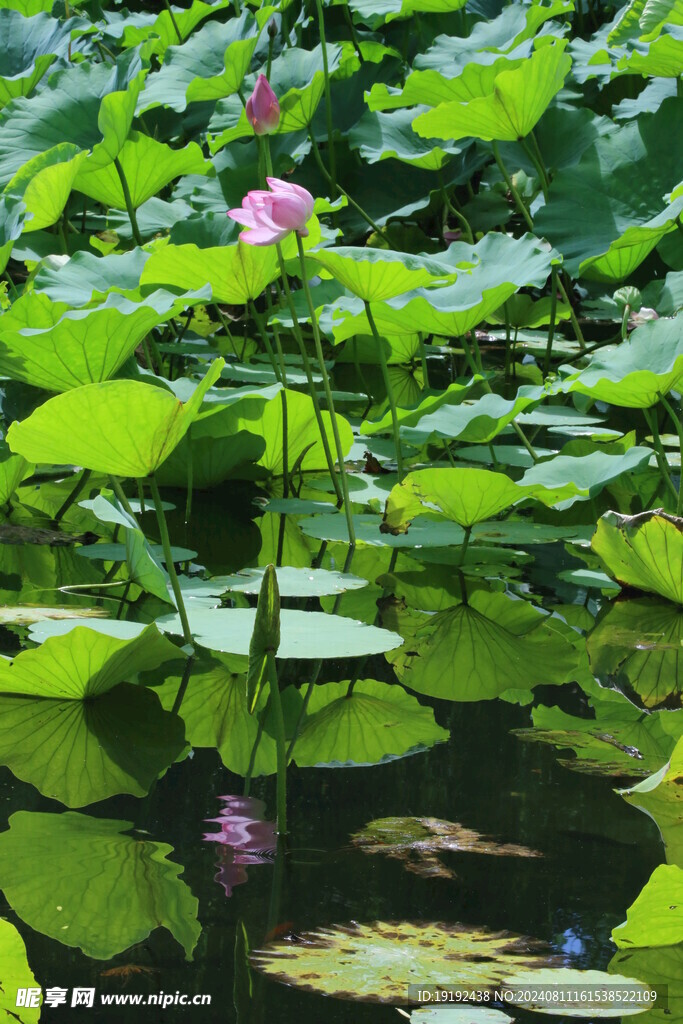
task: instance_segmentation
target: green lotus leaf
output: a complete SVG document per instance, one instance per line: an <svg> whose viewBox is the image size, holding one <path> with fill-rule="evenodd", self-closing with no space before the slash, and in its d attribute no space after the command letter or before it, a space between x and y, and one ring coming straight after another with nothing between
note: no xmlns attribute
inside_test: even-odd
<svg viewBox="0 0 683 1024"><path fill-rule="evenodd" d="M147 260L140 279L141 286L161 287L169 285L186 289L210 285L214 300L231 304L240 305L258 297L268 284L279 276L277 253L274 246L259 247L239 242L234 245L203 249L191 244L177 246L170 244L158 250Z"/></svg>
<svg viewBox="0 0 683 1024"><path fill-rule="evenodd" d="M630 516L625 516L611 511L604 514L598 522L597 529L592 541L592 547L606 567L610 575L620 583L658 594L679 605L683 605L683 521L660 510Z"/></svg>
<svg viewBox="0 0 683 1024"><path fill-rule="evenodd" d="M412 129L411 124L415 114L415 110L407 110L396 113L386 114L367 111L348 134L349 148L358 150L362 158L370 164L392 158L413 166L437 171L449 160L451 155L459 153L461 148L443 140L432 143L426 143L419 139Z"/></svg>
<svg viewBox="0 0 683 1024"><path fill-rule="evenodd" d="M30 461L77 465L97 471L125 477L142 477L154 472L180 441L199 412L204 395L220 374L224 360L218 359L213 363L189 400L183 405L166 390L138 381L122 380L86 385L48 400L26 419L12 424L6 438L10 448ZM60 423L60 432L55 434L54 423Z"/></svg>
<svg viewBox="0 0 683 1024"><path fill-rule="evenodd" d="M281 614L281 640L277 655L278 659L300 658L309 659L361 656L389 651L401 645L401 637L389 631L344 617L324 613L282 609ZM213 609L189 609L190 628L198 643L210 650L235 654L248 655L257 610L250 608ZM155 620L161 631L179 634L181 630L179 616L167 615Z"/></svg>
<svg viewBox="0 0 683 1024"><path fill-rule="evenodd" d="M408 986L414 983L422 988L456 986L460 988L485 990L503 987L512 972L525 968L535 970L556 962L535 943L536 953L530 952L530 939L509 933L493 933L481 928L466 928L460 925L393 923L354 924L304 933L303 942L293 945L279 940L252 954L251 963L257 970L278 981L304 990L346 999L395 1004L409 1003Z"/></svg>
<svg viewBox="0 0 683 1024"><path fill-rule="evenodd" d="M118 60L117 65L82 63L52 75L46 87L31 99L20 97L10 102L0 114L0 183L6 184L29 159L63 143L70 143L82 150L92 150L86 162L89 167L101 167L112 161L122 149L131 127L138 95L146 72L141 69L139 56L133 51Z"/></svg>
<svg viewBox="0 0 683 1024"><path fill-rule="evenodd" d="M420 616L406 625L398 622L406 641L403 649L390 656L399 680L410 689L433 697L462 702L495 699L508 689L529 689L540 684L562 684L577 677L578 653L558 628L558 622L526 602L513 600L504 594L475 590L468 597L468 602L430 616Z"/></svg>
<svg viewBox="0 0 683 1024"><path fill-rule="evenodd" d="M454 75L452 65L448 64L444 67L413 71L407 78L402 90L389 88L383 83L376 83L369 94L368 103L371 111L420 106L435 108L448 103L464 104L476 98L484 97L493 92L497 76L504 71L515 70L523 65L530 47L525 47L525 53L514 58L494 53L488 54L488 59L466 64L459 75ZM412 125L416 117L416 110L406 111L407 124Z"/></svg>
<svg viewBox="0 0 683 1024"><path fill-rule="evenodd" d="M209 288L179 296L163 290L156 291L144 299L134 302L116 293L110 294L100 306L72 311L62 303L52 303L45 294L26 292L0 319L0 372L14 379L52 391L65 392L83 385L103 382L114 376L152 328L177 316L183 310L209 298Z"/></svg>
<svg viewBox="0 0 683 1024"><path fill-rule="evenodd" d="M37 14L51 11L54 0L0 0L0 9L6 9L20 12L23 16L28 17Z"/></svg>
<svg viewBox="0 0 683 1024"><path fill-rule="evenodd" d="M123 18L122 46L133 47L149 40L152 44L152 51L162 58L169 46L178 43L178 31L183 40L187 40L195 27L208 17L232 5L232 0L215 0L208 2L201 0L193 0L189 7L172 6L169 10L162 10L157 16L151 15L146 18L147 24L138 25L132 17ZM212 22L214 29L217 23Z"/></svg>
<svg viewBox="0 0 683 1024"><path fill-rule="evenodd" d="M23 479L33 472L34 467L21 456L12 454L5 440L0 440L0 506L6 505Z"/></svg>
<svg viewBox="0 0 683 1024"><path fill-rule="evenodd" d="M318 568L312 569L281 566L275 569L280 595L286 597L317 597L331 594L335 595L367 586L368 580L348 573L338 572ZM265 569L261 568L245 568L235 575L220 578L221 585L226 591L249 594L258 594Z"/></svg>
<svg viewBox="0 0 683 1024"><path fill-rule="evenodd" d="M683 30L681 25L666 25L658 37L649 42L635 41L629 45L628 52L617 61L617 69L619 73L655 76L670 79L678 79L683 71Z"/></svg>
<svg viewBox="0 0 683 1024"><path fill-rule="evenodd" d="M381 249L346 247L337 247L309 252L309 257L321 265L346 288L365 301L374 302L389 299L408 291L430 285L448 284L457 278L457 269L437 259Z"/></svg>
<svg viewBox="0 0 683 1024"><path fill-rule="evenodd" d="M445 547L455 544L461 544L464 537L464 531L454 523L436 521L432 518L420 515L411 524L409 533L394 534L381 531L382 520L376 515L362 514L353 516L354 527L359 544L411 549L417 546ZM348 533L345 515L334 514L314 516L301 522L301 529L306 536L321 540L348 543Z"/></svg>
<svg viewBox="0 0 683 1024"><path fill-rule="evenodd" d="M8 9L5 4L0 11L0 36L3 40L3 51L0 63L0 108L18 96L27 96L37 85L57 58L67 56L70 40L86 22L79 19L58 20L40 11L36 4L31 5L31 17L25 17L23 11Z"/></svg>
<svg viewBox="0 0 683 1024"><path fill-rule="evenodd" d="M184 868L168 859L174 848L141 835L124 835L134 827L131 822L92 817L72 812L55 814L20 811L10 816L9 829L0 834L0 885L12 909L30 927L64 945L79 948L89 957L104 961L142 941L157 927L166 927L190 957L202 930L197 920L198 903L186 883L178 877Z"/></svg>
<svg viewBox="0 0 683 1024"><path fill-rule="evenodd" d="M57 267L43 265L34 276L34 287L36 291L44 294L54 303L64 303L73 308L104 301L110 292L119 292L131 299L140 300L138 289L141 274L150 254L138 247L128 252L103 256L97 256L86 251L78 251L65 263Z"/></svg>
<svg viewBox="0 0 683 1024"><path fill-rule="evenodd" d="M213 165L205 159L197 143L191 142L181 149L175 149L148 136L131 130L117 157L125 175L133 207L137 208L178 177L188 174L199 175L214 174ZM91 168L86 165L79 170L73 186L76 190L105 205L126 210L126 202L118 172L112 162L104 167Z"/></svg>
<svg viewBox="0 0 683 1024"><path fill-rule="evenodd" d="M146 795L156 780L187 749L183 724L176 716L164 711L153 693L138 686L121 683L96 698L72 699L55 697L0 696L0 763L8 766L16 777L34 786L45 796L71 807L80 807L124 793L140 797ZM68 643L62 650L62 656L71 656Z"/></svg>
<svg viewBox="0 0 683 1024"><path fill-rule="evenodd" d="M223 763L229 771L245 777L251 768L252 777L274 774L277 767L275 738L259 724L259 716L250 713L247 706L247 696L244 673L236 671L227 659L215 653L210 662L202 662L193 668L189 684L178 712L185 724L188 742L197 748L216 748ZM155 690L163 707L169 712L173 708L181 681L181 676L170 676Z"/></svg>
<svg viewBox="0 0 683 1024"><path fill-rule="evenodd" d="M26 949L20 934L12 923L2 918L0 922L0 958L3 965L2 987L0 991L0 1010L10 1019L19 1017L16 1011L16 995L19 989L39 988L27 960ZM22 1024L37 1024L40 1016L40 1008L22 1008L21 1017Z"/></svg>
<svg viewBox="0 0 683 1024"><path fill-rule="evenodd" d="M358 20L375 28L383 23L387 24L395 20L409 18L421 13L444 15L460 9L465 6L466 0L382 0L378 2L367 0L350 0L349 7Z"/></svg>
<svg viewBox="0 0 683 1024"><path fill-rule="evenodd" d="M415 118L412 128L422 137L435 137L455 140L471 136L487 140L505 140L514 141L527 135L534 127L555 95L560 91L571 66L571 58L565 52L566 40L554 40L541 47L518 68L499 72L488 94L476 96L468 102L447 102Z"/></svg>
<svg viewBox="0 0 683 1024"><path fill-rule="evenodd" d="M307 130L316 112L324 91L324 74L321 44L308 50L291 47L286 49L272 63L269 81L278 98L280 109L280 119L276 133L282 134ZM209 149L212 155L234 140L255 135L247 118L245 109L237 96L219 101L209 125L209 130L221 133L208 136ZM339 45L327 44L328 71L331 75L340 65L343 51ZM251 91L256 80L248 78L243 85L245 94Z"/></svg>
<svg viewBox="0 0 683 1024"><path fill-rule="evenodd" d="M21 651L11 663L0 661L0 693L66 700L81 700L97 697L109 691L117 684L170 659L182 657L178 649L151 625L146 627L132 640L117 640L96 630L79 626L71 628L67 635L48 638L38 649Z"/></svg>
<svg viewBox="0 0 683 1024"><path fill-rule="evenodd" d="M620 44L645 33L657 33L667 21L672 18L672 23L681 23L680 0L635 0L631 0L621 10L619 18L607 37L607 41L609 45Z"/></svg>
<svg viewBox="0 0 683 1024"><path fill-rule="evenodd" d="M526 491L503 474L479 469L444 468L417 470L410 473L402 482L393 488L388 498L383 522L387 530L404 532L415 517L424 514L429 508L433 508L446 518L455 522L465 529L491 518L526 496Z"/></svg>
<svg viewBox="0 0 683 1024"><path fill-rule="evenodd" d="M651 598L634 598L610 603L602 611L587 638L587 649L592 671L607 685L619 689L633 702L649 710L679 708L683 702L683 610L677 605Z"/></svg>
<svg viewBox="0 0 683 1024"><path fill-rule="evenodd" d="M5 193L22 200L31 218L24 226L23 231L39 230L55 223L61 215L68 199L79 168L88 155L72 144L66 143L57 146L28 160L6 185Z"/></svg>
<svg viewBox="0 0 683 1024"><path fill-rule="evenodd" d="M17 777L36 786L40 792L69 806L83 806L121 792L144 796L156 778L183 752L185 741L182 723L162 710L153 694L121 681L134 680L138 673L183 655L150 625L135 638L123 641L82 626L75 626L66 635L50 637L38 648L21 652L11 663L0 662L0 702L2 726L0 733L0 763L8 765Z"/></svg>
<svg viewBox="0 0 683 1024"><path fill-rule="evenodd" d="M328 468L311 398L307 395L288 389L265 404L256 398L252 401L248 399L235 406L231 413L234 432L245 430L265 439L265 450L257 464L272 475L279 476L283 471L283 410L281 394L286 395L287 411L288 466L290 471L299 459L304 472ZM336 417L342 448L346 455L350 450L353 442L352 430L346 418L337 413ZM322 410L322 421L331 451L335 451L330 412Z"/></svg>
<svg viewBox="0 0 683 1024"><path fill-rule="evenodd" d="M620 791L620 795L630 804L643 811L656 822L665 847L667 863L677 865L680 869L683 865L683 813L681 807L681 786L683 782L683 742L679 739L671 755L670 761L658 771L630 788Z"/></svg>
<svg viewBox="0 0 683 1024"><path fill-rule="evenodd" d="M400 686L367 679L356 681L350 695L348 682L334 682L315 686L307 707L307 717L296 741L293 758L300 767L324 766L335 767L377 764L422 751L448 739L449 733L435 723L433 709L423 706Z"/></svg>
<svg viewBox="0 0 683 1024"><path fill-rule="evenodd" d="M570 374L551 388L555 393L577 393L587 395L596 400L627 408L648 408L658 403L660 396L679 388L683 379L683 340L681 336L682 315L674 319L660 319L648 322L635 330L626 341L617 346L608 346L592 357L587 367L579 371L564 365L561 372Z"/></svg>
<svg viewBox="0 0 683 1024"><path fill-rule="evenodd" d="M185 489L208 490L232 478L251 478L254 474L253 467L263 456L266 445L265 438L247 430L234 430L234 417L226 412L226 416L206 418L194 423L172 453L159 468L157 475L159 485Z"/></svg>
<svg viewBox="0 0 683 1024"><path fill-rule="evenodd" d="M620 694L582 680L582 688L589 693L589 702L595 713L595 718L581 718L568 714L557 707L537 706L532 713L534 728L512 730L521 739L548 744L562 750L573 750L575 757L560 759L559 764L578 772L593 775L622 778L636 778L647 777L665 764L676 743L677 736L683 729L667 712L655 712L647 716Z"/></svg>
<svg viewBox="0 0 683 1024"><path fill-rule="evenodd" d="M528 295L523 293L518 293L506 301L499 311L488 318L491 323L506 324L506 319L512 329L526 328L534 329L550 323L552 314L552 300L551 296L535 301ZM570 318L570 307L566 303L555 302L555 321L566 320Z"/></svg>
<svg viewBox="0 0 683 1024"><path fill-rule="evenodd" d="M618 974L626 972L644 982L652 990L658 992L659 997L653 1009L641 1015L642 1024L663 1024L670 1020L679 1021L683 1012L683 945L652 948L638 948L617 951L608 965L609 974Z"/></svg>
<svg viewBox="0 0 683 1024"><path fill-rule="evenodd" d="M618 948L674 946L683 941L683 921L679 912L679 906L683 896L683 869L675 865L659 865L655 870L643 889L627 912L627 920L612 931L612 938Z"/></svg>
<svg viewBox="0 0 683 1024"><path fill-rule="evenodd" d="M468 399L454 390L441 393L442 399L454 398L454 402L425 399L403 417L404 410L399 410L399 419L402 424L401 435L407 442L419 445L438 438L458 439L464 442L488 443L521 413L535 405L545 397L545 390L539 386L523 386L518 389L516 397L510 400L493 393L485 394L477 399ZM366 420L361 426L361 434L374 434L388 431L390 427L386 415L377 423L368 424Z"/></svg>
<svg viewBox="0 0 683 1024"><path fill-rule="evenodd" d="M15 242L22 232L26 215L26 207L22 199L2 194L0 198L0 272L4 272L8 262Z"/></svg>
<svg viewBox="0 0 683 1024"><path fill-rule="evenodd" d="M454 284L427 291L421 289L381 302L373 302L370 307L380 335L404 335L411 332L429 333L450 338L463 335L481 323L520 287L543 287L551 270L551 264L559 261L558 254L530 234L518 239L492 231L474 246L457 242L449 248L450 262L462 266L469 264L471 269L460 271ZM348 297L337 301L324 309L330 313L329 325L337 342L358 334L367 335L371 332L363 306L358 299Z"/></svg>
<svg viewBox="0 0 683 1024"><path fill-rule="evenodd" d="M535 228L563 253L569 273L609 281L624 280L669 232L674 231L683 209L683 195L667 203L663 199L680 181L680 166L667 143L667 137L677 137L683 130L683 112L674 97L664 101L654 114L644 114L598 140L583 156L579 164L561 171L556 175L549 200L535 218Z"/></svg>
<svg viewBox="0 0 683 1024"><path fill-rule="evenodd" d="M126 563L130 579L144 590L156 596L165 602L175 605L169 591L168 578L145 536L134 519L121 506L113 496L100 494L94 499L80 502L81 507L87 508L101 521L114 524L123 528L123 542L121 546ZM99 544L85 549L91 557L96 557L95 552ZM120 539L121 533L120 529L116 534ZM104 557L101 552L98 557Z"/></svg>
<svg viewBox="0 0 683 1024"><path fill-rule="evenodd" d="M195 32L181 45L171 45L166 49L162 66L157 73L147 78L138 106L139 113L159 105L183 112L191 102L214 101L235 93L239 88L249 68L258 40L260 28L251 12L244 11L239 18L233 18L222 24L214 20Z"/></svg>
<svg viewBox="0 0 683 1024"><path fill-rule="evenodd" d="M549 506L562 502L570 504L577 500L586 500L592 498L626 473L632 473L648 464L652 456L652 449L639 446L631 448L623 454L610 454L598 451L583 456L557 455L547 460L537 462L526 471L519 482L520 486L525 487L529 495Z"/></svg>

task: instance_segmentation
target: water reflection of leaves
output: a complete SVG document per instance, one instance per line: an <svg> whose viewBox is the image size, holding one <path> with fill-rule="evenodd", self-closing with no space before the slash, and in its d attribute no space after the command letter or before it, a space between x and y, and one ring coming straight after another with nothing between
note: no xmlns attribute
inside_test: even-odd
<svg viewBox="0 0 683 1024"><path fill-rule="evenodd" d="M643 713L620 694L582 681L582 687L587 693L595 717L581 718L567 713L557 707L538 706L532 711L533 728L512 730L521 739L551 744L560 749L572 749L575 754L575 759L560 759L560 763L573 770L590 774L627 778L647 776L661 768L673 750L677 738L683 731L683 721L667 712Z"/></svg>
<svg viewBox="0 0 683 1024"><path fill-rule="evenodd" d="M455 878L454 872L444 864L439 855L444 852L472 853L496 856L541 857L542 853L520 845L501 843L457 823L429 817L390 817L370 822L351 837L351 842L365 853L372 854L380 853L403 862L407 871L426 877Z"/></svg>
<svg viewBox="0 0 683 1024"><path fill-rule="evenodd" d="M201 931L197 918L198 903L188 886L178 877L184 868L167 859L173 848L169 845L122 834L132 828L132 822L93 818L73 812L54 814L19 811L10 817L9 829L0 835L0 886L15 913L31 927L67 946L80 948L88 957L106 960L146 938L155 927L163 926L171 932L190 958Z"/></svg>
<svg viewBox="0 0 683 1024"><path fill-rule="evenodd" d="M605 683L616 686L638 706L653 710L660 708L673 709L682 707L683 695L683 610L677 605L653 598L636 598L609 603L586 640L592 671Z"/></svg>

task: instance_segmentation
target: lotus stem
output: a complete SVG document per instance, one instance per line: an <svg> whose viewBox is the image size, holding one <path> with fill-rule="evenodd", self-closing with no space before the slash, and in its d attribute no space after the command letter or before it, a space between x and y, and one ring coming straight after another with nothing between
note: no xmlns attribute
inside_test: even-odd
<svg viewBox="0 0 683 1024"><path fill-rule="evenodd" d="M289 743L287 750L287 762L292 756L301 727L306 716L307 708L321 670L323 662L321 658L314 662L312 677L307 685L302 704L299 713L295 728Z"/></svg>
<svg viewBox="0 0 683 1024"><path fill-rule="evenodd" d="M315 347L322 378L338 461L344 508L349 536L349 543L355 546L355 534L345 466L345 456L343 451L329 378L325 364L317 318L308 282L303 246L301 236L296 235L301 271L302 284L311 319Z"/></svg>
<svg viewBox="0 0 683 1024"><path fill-rule="evenodd" d="M282 281L287 304L292 318L292 328L301 356L318 427L328 468L338 503L343 504L343 494L340 483L334 468L334 463L324 425L318 396L310 362L301 330L298 322L297 313L287 278L286 268L280 245L277 245L277 250Z"/></svg>
<svg viewBox="0 0 683 1024"><path fill-rule="evenodd" d="M136 517L118 478L114 475L110 475L109 479L113 490L119 502L126 512L132 519L137 527L140 528Z"/></svg>
<svg viewBox="0 0 683 1024"><path fill-rule="evenodd" d="M679 483L677 503L677 515L682 516L683 508L683 425L680 418L676 413L672 405L664 395L660 394L660 400L673 423L678 435L679 443L679 457L681 460L681 477L679 477Z"/></svg>
<svg viewBox="0 0 683 1024"><path fill-rule="evenodd" d="M522 147L531 161L538 174L541 187L546 202L548 198L549 180L545 168L540 158L526 139L521 139L520 142Z"/></svg>
<svg viewBox="0 0 683 1024"><path fill-rule="evenodd" d="M185 510L185 524L189 523L191 517L193 493L193 459L191 435L191 425L187 433L187 488Z"/></svg>
<svg viewBox="0 0 683 1024"><path fill-rule="evenodd" d="M174 29L178 38L178 42L181 46L184 41L170 4L169 0L163 0L165 6L168 12ZM237 11L238 16L240 11Z"/></svg>
<svg viewBox="0 0 683 1024"><path fill-rule="evenodd" d="M60 507L53 518L53 523L59 523L68 510L73 504L82 492L90 477L91 473L91 469L83 469L80 474L78 481Z"/></svg>
<svg viewBox="0 0 683 1024"><path fill-rule="evenodd" d="M679 491L676 490L670 475L665 453L661 441L657 420L656 409L643 409L643 414L652 433L657 463L664 482L673 497L675 507L678 508L679 502Z"/></svg>
<svg viewBox="0 0 683 1024"><path fill-rule="evenodd" d="M345 191L339 183L333 180L330 174L325 166L316 141L312 131L309 131L309 135L312 145L312 150L316 163L324 178L337 193L345 197L347 201L376 233L384 235L384 229L378 225L352 197L349 193Z"/></svg>
<svg viewBox="0 0 683 1024"><path fill-rule="evenodd" d="M379 335L369 302L364 299L365 312L379 355L383 379L390 407L392 426L398 473L398 483L402 482L404 473L400 437L400 426L397 407L389 374L388 366L382 338Z"/></svg>
<svg viewBox="0 0 683 1024"><path fill-rule="evenodd" d="M315 0L318 18L318 26L322 53L326 115L326 122L328 142L329 164L329 172L332 185L336 189L336 158L334 144L334 134L328 60L326 42L323 5L322 0Z"/></svg>
<svg viewBox="0 0 683 1024"><path fill-rule="evenodd" d="M287 831L286 778L287 762L286 735L275 656L272 652L268 652L267 659L268 678L270 685L270 697L275 718L277 761L277 830L280 835L285 835Z"/></svg>
<svg viewBox="0 0 683 1024"><path fill-rule="evenodd" d="M113 162L120 181L126 208L128 214L133 236L137 245L142 247L144 243L138 225L135 209L133 204L129 187L123 168L118 157L115 157Z"/></svg>
<svg viewBox="0 0 683 1024"><path fill-rule="evenodd" d="M551 267L551 302L550 319L546 349L544 361L544 376L548 375L550 368L550 363L552 355L552 349L555 331L556 321L557 295L557 270L554 264Z"/></svg>
<svg viewBox="0 0 683 1024"><path fill-rule="evenodd" d="M495 139L492 143L492 149L495 161L504 179L520 213L523 217L530 231L533 231L533 222L529 212L514 184L500 156L499 149Z"/></svg>
<svg viewBox="0 0 683 1024"><path fill-rule="evenodd" d="M171 545L161 497L155 476L151 474L149 478L150 488L155 507L165 562L182 627L185 644L191 648L190 654L194 652L194 644L181 589L173 561Z"/></svg>
<svg viewBox="0 0 683 1024"><path fill-rule="evenodd" d="M562 274L557 276L557 284L561 295L568 307L570 312L570 318L575 334L578 343L582 351L586 348L585 340L574 310L568 295L568 292L562 280Z"/></svg>

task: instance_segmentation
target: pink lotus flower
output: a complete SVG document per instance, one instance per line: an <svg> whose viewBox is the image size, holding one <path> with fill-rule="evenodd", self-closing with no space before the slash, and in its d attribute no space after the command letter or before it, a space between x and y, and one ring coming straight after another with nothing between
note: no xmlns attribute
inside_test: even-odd
<svg viewBox="0 0 683 1024"><path fill-rule="evenodd" d="M260 73L252 94L246 103L246 115L249 122L252 126L256 135L268 134L276 130L279 124L280 116L280 109L278 100L267 79L264 75Z"/></svg>
<svg viewBox="0 0 683 1024"><path fill-rule="evenodd" d="M227 216L250 229L240 233L239 239L246 243L259 246L276 244L283 240L291 231L296 231L301 238L308 235L307 222L313 214L314 202L312 195L302 187L276 178L266 178L271 191L254 190L249 192L242 202L242 208L229 210Z"/></svg>

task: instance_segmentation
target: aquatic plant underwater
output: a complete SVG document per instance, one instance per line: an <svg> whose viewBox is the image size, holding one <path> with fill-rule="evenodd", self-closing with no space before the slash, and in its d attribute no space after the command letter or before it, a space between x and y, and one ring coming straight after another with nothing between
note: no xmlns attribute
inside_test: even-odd
<svg viewBox="0 0 683 1024"><path fill-rule="evenodd" d="M0 834L0 1009L26 1024L60 1005L58 965L74 964L100 985L160 985L177 990L178 960L198 958L206 992L219 969L210 952L221 913L267 876L268 895L229 931L230 982L235 1020L301 1019L303 1002L281 1002L285 988L392 1006L420 1021L506 1023L517 1006L423 1007L417 991L525 989L583 990L587 1005L536 994L521 1009L590 1017L639 1014L653 1022L683 1017L683 706L683 491L681 484L683 361L683 10L680 0L522 0L356 0L243 4L238 0L190 0L183 6L77 0L0 0L0 543L0 785L11 813ZM625 806L631 832L657 826L655 869L631 847L605 866L628 875L596 926L599 956L576 924L556 934L543 902L535 939L458 879L482 877L481 891L566 885L559 853L539 843L530 808L560 750L558 772L592 809L590 827ZM292 871L317 863L334 873L333 916L282 923ZM486 760L524 789L510 793L499 835L478 825L474 800ZM218 859L217 902L196 899L200 862L181 863L168 841L177 816L191 832ZM344 843L322 848L313 824L345 790ZM369 890L353 920L340 896L347 857ZM482 745L490 731L507 753ZM159 941L155 966L140 962Z"/></svg>

